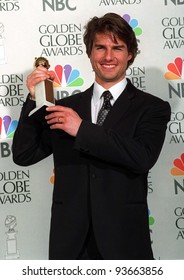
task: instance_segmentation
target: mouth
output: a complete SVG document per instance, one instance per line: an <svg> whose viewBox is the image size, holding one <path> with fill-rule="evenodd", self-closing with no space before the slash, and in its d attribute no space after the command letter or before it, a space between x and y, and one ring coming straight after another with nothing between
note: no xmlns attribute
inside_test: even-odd
<svg viewBox="0 0 184 280"><path fill-rule="evenodd" d="M102 67L106 69L114 69L116 66L113 64L101 64Z"/></svg>

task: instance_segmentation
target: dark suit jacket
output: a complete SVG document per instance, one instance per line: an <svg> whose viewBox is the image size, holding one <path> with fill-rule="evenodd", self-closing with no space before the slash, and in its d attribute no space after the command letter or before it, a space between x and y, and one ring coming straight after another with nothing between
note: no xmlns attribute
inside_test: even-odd
<svg viewBox="0 0 184 280"><path fill-rule="evenodd" d="M56 102L61 105L70 107L77 111L83 120L76 138L71 136L60 130L50 130L46 123L29 118L28 114L35 106L33 101L27 99L23 107L18 126L13 139L13 160L19 165L26 166L37 162L53 153L55 173L50 238L50 259L76 259L82 247L91 219L93 226L94 232L99 250L104 259L153 259L150 238L148 220L147 193L147 175L150 168L154 165L158 158L164 141L167 124L170 118L170 107L168 103L152 95L136 89L129 80L126 88L115 103L107 117L102 127L91 123L91 107L92 87L83 92Z"/></svg>

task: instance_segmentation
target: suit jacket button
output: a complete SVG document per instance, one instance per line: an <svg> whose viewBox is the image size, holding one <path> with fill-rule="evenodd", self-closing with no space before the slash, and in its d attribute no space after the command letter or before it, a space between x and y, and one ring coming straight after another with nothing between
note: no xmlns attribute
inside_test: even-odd
<svg viewBox="0 0 184 280"><path fill-rule="evenodd" d="M80 148L80 151L84 153L88 153L89 151L89 150L84 148Z"/></svg>
<svg viewBox="0 0 184 280"><path fill-rule="evenodd" d="M92 175L92 179L96 179L96 174L94 172Z"/></svg>

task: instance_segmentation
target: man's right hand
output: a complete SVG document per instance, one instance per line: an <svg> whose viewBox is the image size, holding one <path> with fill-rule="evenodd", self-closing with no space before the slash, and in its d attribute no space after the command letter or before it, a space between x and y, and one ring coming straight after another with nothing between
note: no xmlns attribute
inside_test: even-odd
<svg viewBox="0 0 184 280"><path fill-rule="evenodd" d="M26 83L26 85L30 93L33 100L35 99L35 85L42 81L46 80L47 79L54 79L54 76L53 71L50 71L46 69L46 68L42 66L38 66L32 73L28 75Z"/></svg>

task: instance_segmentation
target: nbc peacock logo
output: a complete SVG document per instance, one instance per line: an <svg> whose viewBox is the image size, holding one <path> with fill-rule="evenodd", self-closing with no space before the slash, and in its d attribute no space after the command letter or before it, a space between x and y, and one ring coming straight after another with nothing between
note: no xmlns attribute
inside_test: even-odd
<svg viewBox="0 0 184 280"><path fill-rule="evenodd" d="M136 36L140 36L142 33L142 29L138 26L139 24L137 19L133 18L131 18L129 14L125 14L122 16L124 20L126 20L132 28Z"/></svg>
<svg viewBox="0 0 184 280"><path fill-rule="evenodd" d="M56 65L54 71L50 71L53 72L55 74L55 78L53 82L53 85L55 89L59 88L74 87L79 87L83 85L84 83L83 77L82 79L80 76L80 71L77 69L73 69L71 65L67 64L63 66L61 65Z"/></svg>
<svg viewBox="0 0 184 280"><path fill-rule="evenodd" d="M184 59L180 57L176 57L174 61L169 63L167 66L167 69L170 70L166 72L165 75L164 74L166 80L184 80Z"/></svg>
<svg viewBox="0 0 184 280"><path fill-rule="evenodd" d="M148 216L149 222L149 226L151 226L155 223L155 219L154 218L151 214L151 212L149 208L148 211Z"/></svg>
<svg viewBox="0 0 184 280"><path fill-rule="evenodd" d="M184 176L184 153L182 153L180 157L181 158L177 158L173 161L173 165L174 165L171 169L171 175L174 176Z"/></svg>
<svg viewBox="0 0 184 280"><path fill-rule="evenodd" d="M13 138L15 130L16 130L18 123L18 121L16 120L12 120L12 118L8 115L7 115L2 118L1 116L0 119L0 138L2 139L9 138Z"/></svg>
<svg viewBox="0 0 184 280"><path fill-rule="evenodd" d="M50 182L53 186L54 185L55 177L55 170L53 168L53 175L50 176Z"/></svg>

